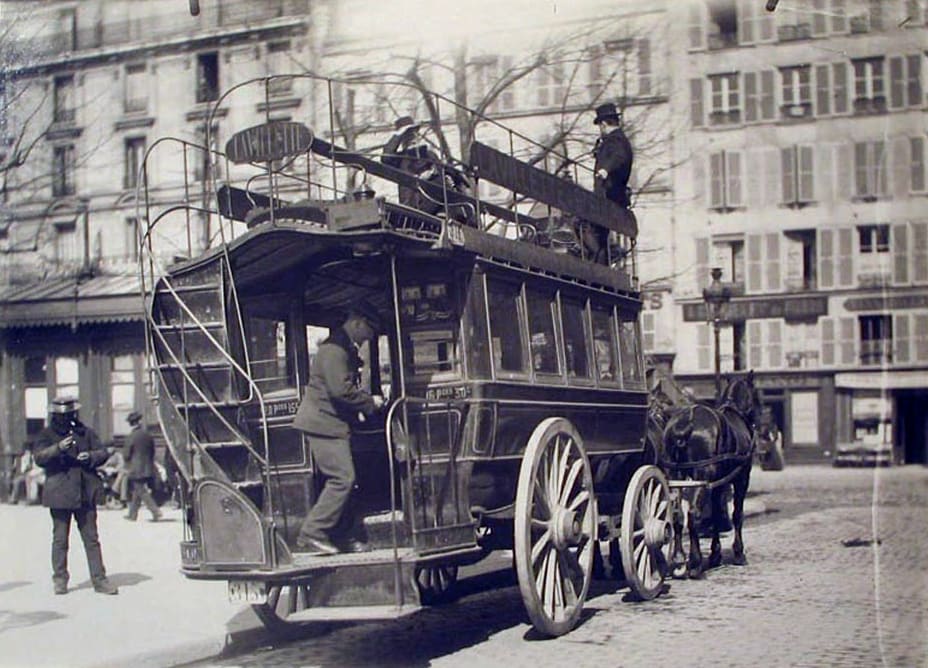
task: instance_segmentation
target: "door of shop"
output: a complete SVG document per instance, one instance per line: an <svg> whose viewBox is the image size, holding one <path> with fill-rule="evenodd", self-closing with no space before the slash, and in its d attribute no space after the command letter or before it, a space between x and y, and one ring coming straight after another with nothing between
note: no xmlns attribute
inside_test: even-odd
<svg viewBox="0 0 928 668"><path fill-rule="evenodd" d="M928 389L896 391L896 451L902 453L904 463L911 464L928 464L928 411L925 410L928 405Z"/></svg>

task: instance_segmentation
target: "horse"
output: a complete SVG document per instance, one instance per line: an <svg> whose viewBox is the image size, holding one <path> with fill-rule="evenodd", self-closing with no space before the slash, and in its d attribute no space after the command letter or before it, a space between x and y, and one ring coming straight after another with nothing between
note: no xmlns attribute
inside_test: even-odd
<svg viewBox="0 0 928 668"><path fill-rule="evenodd" d="M708 493L711 512L711 545L709 567L718 567L722 560L720 532L727 529L727 510L725 506L725 491L730 483L733 488L734 509L731 518L734 534L732 549L734 565L747 564L742 537L743 506L750 479L754 442L754 423L760 400L753 381L753 371L744 376L730 380L713 408L696 402L674 410L667 419L662 438L659 464L670 479L690 479L702 483L686 511L690 548L686 564L686 575L698 578L702 572L702 559L696 515Z"/></svg>

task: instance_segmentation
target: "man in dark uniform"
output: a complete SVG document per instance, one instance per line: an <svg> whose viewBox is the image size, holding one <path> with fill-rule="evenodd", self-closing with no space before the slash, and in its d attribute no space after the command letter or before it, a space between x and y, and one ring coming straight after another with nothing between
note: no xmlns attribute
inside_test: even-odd
<svg viewBox="0 0 928 668"><path fill-rule="evenodd" d="M629 208L630 202L627 184L630 177L633 160L633 152L630 142L621 128L621 117L614 103L606 103L597 107L594 123L599 126L600 134L592 151L595 159L594 172L594 192L600 194L624 208ZM596 262L606 263L609 230L583 221L579 235Z"/></svg>
<svg viewBox="0 0 928 668"><path fill-rule="evenodd" d="M49 425L40 432L35 441L35 456L37 463L45 469L47 477L42 497L43 504L50 509L53 525L52 558L54 594L67 594L69 576L67 564L71 518L76 520L84 546L92 583L96 592L104 594L117 594L118 590L106 577L96 523L96 506L104 501L103 483L95 470L109 458L109 453L93 430L81 423L78 418L79 403L72 397L58 397L53 400L49 408Z"/></svg>
<svg viewBox="0 0 928 668"><path fill-rule="evenodd" d="M132 430L129 437L126 461L129 483L129 503L128 514L124 517L132 522L136 520L141 502L145 504L152 516L152 521L157 521L161 519L161 513L151 494L150 487L153 483L155 474L154 460L155 446L153 438L142 425L142 415L138 412L132 411L127 418Z"/></svg>
<svg viewBox="0 0 928 668"><path fill-rule="evenodd" d="M370 303L360 302L351 307L343 325L334 331L319 347L311 367L306 393L294 418L293 426L308 435L314 466L325 478L323 489L303 521L297 540L298 550L321 554L334 554L340 551L361 552L370 548L361 540L359 523L352 513L349 503L355 480L355 470L350 447L350 435L353 426L373 416L384 403L383 396L368 394L359 387L362 362L357 349L363 342L373 338L379 327L379 315ZM339 540L340 546L333 545L333 539Z"/></svg>

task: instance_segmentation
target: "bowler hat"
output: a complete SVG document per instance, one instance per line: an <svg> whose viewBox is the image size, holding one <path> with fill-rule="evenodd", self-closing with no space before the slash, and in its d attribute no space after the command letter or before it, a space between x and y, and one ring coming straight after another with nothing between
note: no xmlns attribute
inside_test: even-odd
<svg viewBox="0 0 928 668"><path fill-rule="evenodd" d="M398 117L394 123L394 130L396 134L407 134L419 129L421 124L416 122L413 117L407 115L407 116Z"/></svg>
<svg viewBox="0 0 928 668"><path fill-rule="evenodd" d="M75 413L80 409L80 405L76 397L65 395L61 395L54 398L48 408L50 414L62 414Z"/></svg>
<svg viewBox="0 0 928 668"><path fill-rule="evenodd" d="M380 316L376 308L369 302L365 300L359 300L349 307L348 312L349 317L353 315L362 317L375 331L379 331L381 327L381 321Z"/></svg>
<svg viewBox="0 0 928 668"><path fill-rule="evenodd" d="M598 106L595 111L596 115L594 120L594 124L599 124L607 120L616 122L617 123L620 121L621 117L614 103L605 103Z"/></svg>
<svg viewBox="0 0 928 668"><path fill-rule="evenodd" d="M129 413L126 419L129 424L134 424L142 420L142 416L138 411L133 411Z"/></svg>

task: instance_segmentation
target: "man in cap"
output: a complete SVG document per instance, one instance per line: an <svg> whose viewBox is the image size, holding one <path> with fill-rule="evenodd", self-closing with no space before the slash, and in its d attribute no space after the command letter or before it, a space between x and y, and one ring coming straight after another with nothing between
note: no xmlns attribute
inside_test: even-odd
<svg viewBox="0 0 928 668"><path fill-rule="evenodd" d="M374 306L363 300L349 308L346 319L319 347L311 366L306 393L294 418L293 426L308 435L314 467L325 479L323 488L303 521L297 540L298 550L319 554L334 554L340 551L361 552L369 549L363 540L361 523L351 510L349 501L355 484L355 469L350 448L350 437L353 427L375 414L384 404L383 396L369 394L360 388L360 372L362 361L359 355L359 346L374 337L379 328L380 318Z"/></svg>
<svg viewBox="0 0 928 668"><path fill-rule="evenodd" d="M152 436L142 426L142 416L138 411L133 411L128 415L127 420L132 430L129 437L126 461L129 483L129 502L128 513L124 518L132 521L136 521L140 505L143 501L152 516L152 521L157 521L161 519L161 512L151 495L150 486L154 482L155 470L154 462L155 446Z"/></svg>
<svg viewBox="0 0 928 668"><path fill-rule="evenodd" d="M96 506L104 501L103 482L95 471L110 455L94 431L78 420L79 404L75 398L62 396L54 399L49 407L49 425L38 434L35 443L36 462L46 470L47 478L41 501L50 509L53 525L52 558L54 594L67 594L69 576L67 565L71 519L75 518L83 542L94 591L104 594L118 594L118 589L107 580L96 523Z"/></svg>

